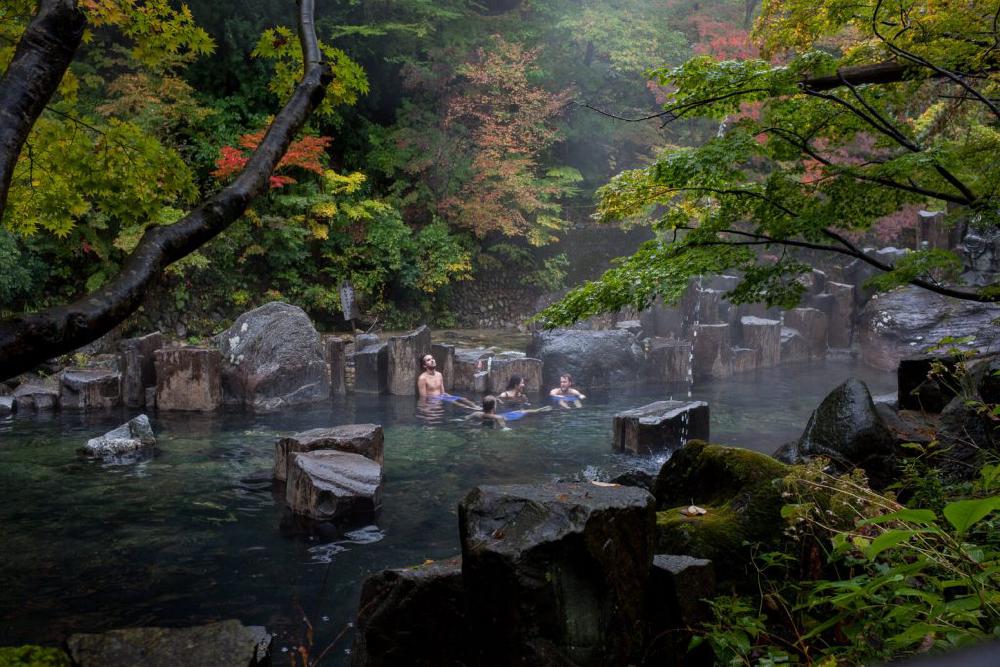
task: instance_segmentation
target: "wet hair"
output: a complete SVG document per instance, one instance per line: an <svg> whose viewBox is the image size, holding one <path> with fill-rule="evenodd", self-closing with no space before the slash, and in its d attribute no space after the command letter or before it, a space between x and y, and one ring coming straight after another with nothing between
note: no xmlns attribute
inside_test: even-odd
<svg viewBox="0 0 1000 667"><path fill-rule="evenodd" d="M482 409L483 413L491 413L495 412L496 408L496 399L493 395L488 395L483 398Z"/></svg>
<svg viewBox="0 0 1000 667"><path fill-rule="evenodd" d="M512 375L507 383L506 390L508 391L516 389L524 380L522 376L516 375Z"/></svg>
<svg viewBox="0 0 1000 667"><path fill-rule="evenodd" d="M569 384L573 384L573 376L567 373L565 373L560 375L560 379L565 378L568 382Z"/></svg>
<svg viewBox="0 0 1000 667"><path fill-rule="evenodd" d="M420 360L420 367L426 371L427 367L426 363L427 357L431 357L433 360L433 355L430 353L426 353L428 354L423 355Z"/></svg>

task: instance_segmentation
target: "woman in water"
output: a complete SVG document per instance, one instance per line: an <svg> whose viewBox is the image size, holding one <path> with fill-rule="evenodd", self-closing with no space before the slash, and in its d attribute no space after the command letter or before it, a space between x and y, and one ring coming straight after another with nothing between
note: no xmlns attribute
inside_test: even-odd
<svg viewBox="0 0 1000 667"><path fill-rule="evenodd" d="M508 382L505 391L501 393L498 397L504 403L511 403L526 406L530 405L524 393L525 389L525 382L523 377L518 375L512 375Z"/></svg>

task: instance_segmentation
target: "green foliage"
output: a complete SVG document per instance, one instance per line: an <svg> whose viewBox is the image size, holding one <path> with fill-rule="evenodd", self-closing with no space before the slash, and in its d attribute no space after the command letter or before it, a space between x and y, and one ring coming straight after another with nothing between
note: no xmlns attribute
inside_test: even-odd
<svg viewBox="0 0 1000 667"><path fill-rule="evenodd" d="M72 663L68 655L60 649L31 645L25 645L17 647L0 647L0 665L7 667L69 667Z"/></svg>

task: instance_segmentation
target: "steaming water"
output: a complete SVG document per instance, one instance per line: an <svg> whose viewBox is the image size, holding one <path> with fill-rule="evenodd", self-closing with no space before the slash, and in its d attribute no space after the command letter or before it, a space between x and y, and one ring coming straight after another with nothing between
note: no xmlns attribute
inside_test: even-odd
<svg viewBox="0 0 1000 667"><path fill-rule="evenodd" d="M74 451L88 439L123 423L128 413L19 417L0 421L0 645L59 642L73 632L96 632L124 626L183 626L231 617L278 632L278 664L282 664L281 648L292 646L303 633L302 611L317 625L317 647L324 647L352 621L362 580L373 571L451 557L459 552L456 504L476 484L539 482L560 479L606 479L628 468L644 467L654 472L662 461L617 455L610 451L612 416L619 411L669 397L684 398L689 388L684 385L606 393L590 391L584 408L526 416L504 431L452 420L466 414L450 405L444 414L418 414L412 398L356 396L330 407L289 410L272 416L231 413L212 415L153 413L152 423L159 440L157 456L145 462L113 466L79 459ZM376 526L354 526L347 532L306 532L284 516L282 501L268 480L275 437L307 429L351 422L383 423L386 437L383 509ZM875 394L894 390L894 378L859 368L844 359L819 364L785 367L694 386L692 398L710 403L712 440L769 452L801 433L810 412L831 388L853 374L865 379ZM330 654L343 663L351 636L347 631Z"/></svg>

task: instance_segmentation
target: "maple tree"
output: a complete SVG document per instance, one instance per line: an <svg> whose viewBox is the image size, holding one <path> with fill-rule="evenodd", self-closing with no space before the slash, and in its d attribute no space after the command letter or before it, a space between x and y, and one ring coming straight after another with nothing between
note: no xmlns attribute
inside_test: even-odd
<svg viewBox="0 0 1000 667"><path fill-rule="evenodd" d="M285 173L279 173L293 168L319 175L323 173L322 157L332 141L331 137L306 136L291 143L284 155L278 163L269 179L270 187L277 188L297 182L295 178ZM220 150L220 156L216 162L216 168L211 175L223 181L230 180L245 168L253 152L264 139L265 130L260 131L243 135L239 140L239 147L223 146Z"/></svg>
<svg viewBox="0 0 1000 667"><path fill-rule="evenodd" d="M48 219L31 190L44 185L34 171L34 137L45 137L40 143L57 151L71 145L50 116L61 118L90 131L109 167L119 147L123 160L133 159L133 145L147 146L151 171L133 185L152 191L138 201L150 201L155 209L166 213L168 201L156 206L156 191L173 173L169 163L175 157L158 149L155 140L138 132L116 137L116 128L129 133L128 124L111 123L100 129L71 113L79 81L66 73L90 25L114 27L131 43L130 57L153 68L170 68L212 47L209 38L194 23L187 7L174 8L167 1L43 0L37 4L16 0L4 4L0 31L17 47L0 50L6 69L0 81L0 115L6 119L0 126L0 213L5 225L17 225L30 234L32 225L47 226L54 234L66 234L96 206L104 211L102 215L120 219L154 212L115 196L114 185L82 184L94 190L75 193L76 181L58 176L54 167L47 176L51 192L59 196ZM233 182L192 210L170 220L150 220L119 272L103 281L98 290L70 304L16 316L0 322L0 375L7 378L52 356L75 349L108 331L138 307L145 291L162 269L192 253L235 221L254 197L267 189L270 174L335 77L323 59L313 29L313 2L302 0L299 11L302 76L283 109L275 117L262 141ZM116 169L89 169L93 179L112 178ZM183 186L174 189L179 204Z"/></svg>

